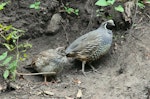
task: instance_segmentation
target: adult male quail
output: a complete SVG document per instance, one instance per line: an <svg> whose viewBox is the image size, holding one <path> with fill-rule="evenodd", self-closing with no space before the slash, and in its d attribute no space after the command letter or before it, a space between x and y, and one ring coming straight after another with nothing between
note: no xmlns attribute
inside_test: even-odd
<svg viewBox="0 0 150 99"><path fill-rule="evenodd" d="M39 72L55 72L55 74L57 74L61 72L63 68L63 67L67 62L67 57L60 51L62 51L62 47L59 47L55 49L51 49L44 51L40 52L39 54L34 57L32 61L33 67L34 68ZM44 82L46 85L47 81L47 76L51 76L53 74L44 74Z"/></svg>
<svg viewBox="0 0 150 99"><path fill-rule="evenodd" d="M98 29L91 31L90 32L85 34L78 38L72 43L67 48L65 52L67 57L74 57L74 58L79 60L82 61L82 72L85 76L85 72L84 71L86 62L92 61L98 59L103 55L107 53L111 46L112 42L112 37L113 35L111 30L107 29L107 27L106 27L108 24L113 26L115 25L113 21L114 20L109 20L107 21L102 23Z"/></svg>

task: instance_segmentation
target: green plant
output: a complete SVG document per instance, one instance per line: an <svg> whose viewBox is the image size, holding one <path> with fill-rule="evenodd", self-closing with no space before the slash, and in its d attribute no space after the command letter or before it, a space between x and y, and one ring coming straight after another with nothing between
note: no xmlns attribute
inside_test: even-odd
<svg viewBox="0 0 150 99"><path fill-rule="evenodd" d="M107 6L113 5L115 2L115 0L98 0L95 4L95 5L104 7ZM115 7L115 10L120 12L124 12L124 8L120 5L117 7Z"/></svg>
<svg viewBox="0 0 150 99"><path fill-rule="evenodd" d="M75 15L79 15L79 9L75 9L70 7L64 6L65 11L69 14L70 14L74 13Z"/></svg>
<svg viewBox="0 0 150 99"><path fill-rule="evenodd" d="M39 1L37 2L36 2L30 5L30 8L33 8L37 10L40 9L40 3L42 2Z"/></svg>
<svg viewBox="0 0 150 99"><path fill-rule="evenodd" d="M0 10L3 10L5 6L10 2L8 1L9 2L0 3Z"/></svg>
<svg viewBox="0 0 150 99"><path fill-rule="evenodd" d="M17 66L18 60L12 60L13 57L12 56L8 56L8 52L7 51L5 52L1 55L0 56L0 61L3 61L1 65L0 63L0 66L4 66L5 68L3 75L3 76L6 80L10 74L12 75L12 79L15 79L16 75L15 74Z"/></svg>
<svg viewBox="0 0 150 99"><path fill-rule="evenodd" d="M145 7L145 6L142 1L138 0L138 3L137 4L139 8L144 9Z"/></svg>
<svg viewBox="0 0 150 99"><path fill-rule="evenodd" d="M115 6L115 10L120 12L124 12L124 10L122 6L120 5L116 7Z"/></svg>
<svg viewBox="0 0 150 99"><path fill-rule="evenodd" d="M7 51L1 54L3 55L0 55L0 62L1 60L0 66L5 68L4 69L4 71L3 76L6 80L10 75L13 80L14 80L16 76L16 70L20 60L23 61L27 58L27 56L26 52L27 48L31 48L33 46L27 42L23 43L21 43L19 42L19 38L24 35L24 31L19 29L17 29L11 26L12 25L6 26L5 26L1 24L0 25L0 29L2 32L0 33L0 37L2 38L4 42L1 42L0 44L5 46L7 49ZM11 52L15 52L15 55L13 55L11 53ZM12 55L9 55L8 54L8 53L10 54Z"/></svg>
<svg viewBox="0 0 150 99"><path fill-rule="evenodd" d="M96 16L102 16L102 14L104 11L104 9L102 7L101 9L97 9L96 12Z"/></svg>
<svg viewBox="0 0 150 99"><path fill-rule="evenodd" d="M95 4L95 5L100 6L104 6L113 5L115 1L116 0L98 0Z"/></svg>

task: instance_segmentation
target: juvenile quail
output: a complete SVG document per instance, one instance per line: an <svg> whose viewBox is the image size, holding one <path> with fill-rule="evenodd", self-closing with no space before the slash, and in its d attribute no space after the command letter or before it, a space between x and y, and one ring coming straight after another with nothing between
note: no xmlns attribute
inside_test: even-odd
<svg viewBox="0 0 150 99"><path fill-rule="evenodd" d="M67 48L65 52L67 57L74 57L74 58L79 60L82 61L82 72L85 76L85 72L84 71L86 62L92 61L98 59L103 55L107 53L111 46L112 42L112 35L113 37L112 31L106 28L106 27L108 24L113 26L115 25L113 21L114 20L109 20L107 21L102 23L99 28L90 32L85 34L78 38L72 43ZM92 68L92 69L94 68L90 65Z"/></svg>
<svg viewBox="0 0 150 99"><path fill-rule="evenodd" d="M57 74L61 72L63 68L63 66L67 63L67 59L65 55L65 54L62 53L61 50L62 52L62 47L60 47L55 49L51 49L44 51L40 52L39 54L35 56L33 60L32 59L33 68L39 72L55 72ZM47 76L51 76L53 74L46 74L42 75L44 76L44 82L46 85L47 81Z"/></svg>

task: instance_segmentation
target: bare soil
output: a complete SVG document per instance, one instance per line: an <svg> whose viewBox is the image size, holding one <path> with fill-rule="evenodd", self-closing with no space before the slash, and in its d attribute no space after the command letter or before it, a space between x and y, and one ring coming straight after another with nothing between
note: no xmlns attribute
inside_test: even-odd
<svg viewBox="0 0 150 99"><path fill-rule="evenodd" d="M71 66L66 66L62 73L57 77L59 82L55 83L50 80L48 86L40 84L44 81L42 76L22 76L25 78L20 80L19 75L15 82L8 82L4 80L1 72L0 79L0 87L1 91L0 95L0 99L34 99L32 98L41 99L77 99L76 96L80 89L82 93L82 99L150 99L150 42L149 44L150 38L150 17L149 8L145 8L145 10L141 11L137 11L137 15L134 17L136 26L127 29L128 26L122 25L120 28L119 22L122 21L121 15L117 15L114 19L118 27L113 28L114 38L112 47L109 53L100 59L92 63L97 70L97 72L92 72L91 68L87 65L86 67L87 77L83 76L81 72L81 62L77 61L73 62ZM88 0L83 1L77 0L69 1L44 0L40 0L42 9L39 10L31 9L30 10L29 5L34 2L31 0L19 0L19 4L17 1L14 1L2 11L0 13L0 23L3 23L7 25L11 24L15 27L21 29L26 30L26 35L21 39L21 43L27 41L33 45L31 49L27 51L29 58L18 67L18 72L30 73L31 71L23 67L31 62L33 56L44 50L61 46L68 46L68 42L70 43L78 37L86 33L91 30L97 28L104 18L104 17L100 19L96 17L97 16L91 12L97 10L97 7L93 7L92 2L90 6ZM61 12L61 15L65 21L61 25L61 29L55 33L51 33L47 32L47 27L52 15L59 12ZM69 2L71 7L79 8L80 10L79 17L73 14L69 15L62 11L61 3L67 4L65 3ZM0 53L4 52L5 48L0 48ZM68 37L68 41L66 38L66 33ZM109 7L107 13L109 12ZM44 92L48 91L49 93ZM94 15L94 17L90 16Z"/></svg>

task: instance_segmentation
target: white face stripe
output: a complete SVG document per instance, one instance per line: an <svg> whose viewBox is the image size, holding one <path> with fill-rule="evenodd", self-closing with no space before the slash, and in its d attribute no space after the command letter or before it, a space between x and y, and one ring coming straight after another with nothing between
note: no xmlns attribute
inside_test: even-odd
<svg viewBox="0 0 150 99"><path fill-rule="evenodd" d="M113 24L111 25L115 25L113 20L109 20L105 22L100 26L103 26L104 29L107 29L107 27L106 27L108 23Z"/></svg>
<svg viewBox="0 0 150 99"><path fill-rule="evenodd" d="M115 25L113 20L108 20L107 23L109 23L113 25Z"/></svg>

